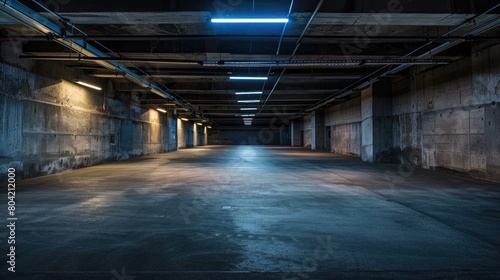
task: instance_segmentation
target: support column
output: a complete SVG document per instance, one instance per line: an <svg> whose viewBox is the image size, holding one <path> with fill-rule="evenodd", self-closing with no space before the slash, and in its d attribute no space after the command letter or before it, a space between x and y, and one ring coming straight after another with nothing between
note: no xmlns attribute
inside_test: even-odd
<svg viewBox="0 0 500 280"><path fill-rule="evenodd" d="M392 88L390 79L385 79L371 85L370 87L362 91L361 101L362 111L362 139L361 156L363 161L374 162L392 162Z"/></svg>
<svg viewBox="0 0 500 280"><path fill-rule="evenodd" d="M304 131L303 124L303 120L301 119L297 119L293 121L292 121L291 125L292 129L291 136L292 146L298 146L303 147L304 143L304 139L303 129Z"/></svg>
<svg viewBox="0 0 500 280"><path fill-rule="evenodd" d="M323 150L325 149L324 145L325 141L325 127L324 114L324 110L317 110L312 113L311 127L312 125L312 138L311 149L314 150Z"/></svg>
<svg viewBox="0 0 500 280"><path fill-rule="evenodd" d="M169 131L169 151L176 151L178 148L178 144L177 140L178 134L177 121L177 117L175 113L171 112L168 113Z"/></svg>

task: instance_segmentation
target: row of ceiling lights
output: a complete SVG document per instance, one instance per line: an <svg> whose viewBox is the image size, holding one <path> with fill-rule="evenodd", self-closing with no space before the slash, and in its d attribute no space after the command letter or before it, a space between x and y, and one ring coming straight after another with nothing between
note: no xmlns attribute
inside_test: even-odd
<svg viewBox="0 0 500 280"><path fill-rule="evenodd" d="M156 109L156 110L163 113L167 113L167 111L163 109L159 108ZM186 122L191 121L188 118L183 117L181 118L179 119ZM202 126L206 125L200 122L199 122L195 124L199 126ZM208 126L205 127L208 128L210 128L208 129L212 128L212 127L208 125Z"/></svg>
<svg viewBox="0 0 500 280"><path fill-rule="evenodd" d="M260 80L267 80L267 77L252 77L234 76L229 78L232 80L247 80L251 81ZM75 82L80 85L97 90L102 90L102 88L87 82L82 81L78 79L75 79ZM244 114L239 116L242 116L244 121L244 124L248 126L252 125L254 114ZM256 91L254 92L236 92L235 94L240 96L257 95L261 95L263 91ZM253 100L238 100L238 103L245 104L259 103L260 101L258 98ZM258 109L255 107L243 107L239 109L242 111L255 111ZM161 108L157 108L156 110L163 113L167 113L167 110ZM189 121L189 119L185 118L181 118L182 121ZM201 123L195 123L200 126L204 125ZM211 128L211 126L207 126L207 128Z"/></svg>
<svg viewBox="0 0 500 280"><path fill-rule="evenodd" d="M82 81L78 79L76 79L75 82L76 83L83 86L96 90L101 91L102 89L102 88L84 81ZM161 108L157 108L156 110L162 113L167 113L167 110ZM187 118L179 118L183 121L189 121L189 119ZM202 123L196 123L196 125L200 126L204 126L204 124ZM213 128L210 126L206 126L208 129Z"/></svg>
<svg viewBox="0 0 500 280"><path fill-rule="evenodd" d="M85 81L83 81L79 79L75 79L75 83L95 90L101 91L102 89L101 87L91 84ZM166 110L162 108L157 108L156 110L162 113L167 113L167 110ZM189 119L187 118L179 118L183 121L189 121ZM202 123L196 123L196 125L200 126L204 126L204 124ZM213 128L210 126L205 126L208 128Z"/></svg>
<svg viewBox="0 0 500 280"><path fill-rule="evenodd" d="M238 80L257 81L261 80L264 81L268 79L268 77L252 77L232 76L231 75L230 80ZM244 124L247 126L251 126L253 121L253 117L255 117L255 114L246 114L240 116L243 117ZM263 91L254 91L252 92L236 92L235 94L239 96L241 96L262 95ZM238 100L238 103L243 104L256 104L260 103L260 99L244 99L242 100ZM257 111L258 107L241 107L240 110L245 112L250 111Z"/></svg>
<svg viewBox="0 0 500 280"><path fill-rule="evenodd" d="M215 19L215 18L210 21L213 23L287 23L289 19L283 18L251 18L229 19L230 18ZM264 81L268 80L268 77L250 76L231 76L229 80ZM245 114L240 116L244 119L244 124L248 126L252 125L253 117L255 117L255 114ZM76 79L75 82L83 86L97 90L102 90L102 88L92 84ZM263 91L256 91L254 92L236 92L235 95L261 95ZM258 103L261 101L256 99L254 100L238 100L238 103L246 103L244 104ZM258 109L255 107L242 107L240 111L255 111ZM167 113L167 110L161 108L157 108L156 110L163 113ZM189 118L179 118L183 121L189 121ZM202 123L196 123L197 125L201 126L205 125ZM207 126L207 128L211 128L211 126Z"/></svg>
<svg viewBox="0 0 500 280"><path fill-rule="evenodd" d="M211 22L214 23L287 23L289 19L285 18L242 18L238 19L222 18L217 19L212 19ZM259 81L264 81L268 80L268 77L254 77L246 76L248 77L236 76L231 76L229 80L236 80ZM244 114L240 115L243 119L245 126L252 126L253 117L255 117L255 114ZM254 92L236 92L236 95L244 96L253 95L262 95L263 91L256 91ZM260 98L259 100L255 99L256 100L238 100L238 103L245 104L260 103ZM258 109L255 107L241 107L240 110L243 111L255 111Z"/></svg>

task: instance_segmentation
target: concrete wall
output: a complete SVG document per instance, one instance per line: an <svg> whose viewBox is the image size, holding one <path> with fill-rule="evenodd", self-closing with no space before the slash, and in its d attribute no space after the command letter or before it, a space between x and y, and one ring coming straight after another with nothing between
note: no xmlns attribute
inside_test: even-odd
<svg viewBox="0 0 500 280"><path fill-rule="evenodd" d="M194 130L193 134L194 140L194 146L205 146L207 142L206 140L207 136L206 131L206 127L198 125L194 125Z"/></svg>
<svg viewBox="0 0 500 280"><path fill-rule="evenodd" d="M195 147L194 146L194 123L191 121L184 121L179 118L178 120L177 118L177 145L178 149L189 148Z"/></svg>
<svg viewBox="0 0 500 280"><path fill-rule="evenodd" d="M397 162L409 159L414 165L426 168L443 168L467 173L482 178L500 181L500 45L490 47L474 46L471 57L465 58L445 66L436 67L426 66L411 67L411 76L391 83L390 89L392 98L388 99L379 88L375 94L373 85L362 92L362 97L325 109L325 126L331 126L331 150L336 153L357 155L368 161L385 161L391 159ZM311 115L303 119L306 131L311 129ZM372 150L377 144L384 155L380 156ZM379 98L379 107L375 103L373 98Z"/></svg>
<svg viewBox="0 0 500 280"><path fill-rule="evenodd" d="M156 111L142 109L136 105L133 96L115 94L111 85L98 80L87 79L101 85L105 90L99 91L85 88L70 81L77 74L55 62L39 62L32 64L25 61L17 61L17 56L13 55L12 45L2 44L2 60L0 64L0 175L5 174L8 168L13 167L17 169L17 174L24 178L55 173L65 170L89 166L111 161L149 154L164 152L169 150L168 123L167 115Z"/></svg>
<svg viewBox="0 0 500 280"><path fill-rule="evenodd" d="M280 145L280 130L273 130L266 128L261 129L257 128L239 129L241 130L233 129L216 129L216 128L208 130L208 145Z"/></svg>
<svg viewBox="0 0 500 280"><path fill-rule="evenodd" d="M304 133L303 134L303 138L302 143L304 143L304 146L307 147L312 147L313 138L312 131L313 133L314 119L314 114L312 113L307 116L303 118L303 129Z"/></svg>
<svg viewBox="0 0 500 280"><path fill-rule="evenodd" d="M394 145L405 156L409 157L417 164L426 168L445 168L473 174L480 177L494 179L500 179L500 112L498 103L500 99L500 45L473 52L471 58L467 58L443 67L432 69L415 68L413 77L394 83L396 93L393 99L394 105L393 109L395 138Z"/></svg>
<svg viewBox="0 0 500 280"><path fill-rule="evenodd" d="M303 121L300 119L295 119L290 123L291 143L292 146L303 146L303 134L304 130Z"/></svg>
<svg viewBox="0 0 500 280"><path fill-rule="evenodd" d="M202 146L206 145L207 141L207 131L205 127L198 125L192 121L184 121L179 118L176 123L177 127L177 145L179 149L186 148L190 148L198 146Z"/></svg>
<svg viewBox="0 0 500 280"><path fill-rule="evenodd" d="M325 112L325 125L331 127L331 151L335 153L359 156L361 156L361 98L359 97L329 108Z"/></svg>

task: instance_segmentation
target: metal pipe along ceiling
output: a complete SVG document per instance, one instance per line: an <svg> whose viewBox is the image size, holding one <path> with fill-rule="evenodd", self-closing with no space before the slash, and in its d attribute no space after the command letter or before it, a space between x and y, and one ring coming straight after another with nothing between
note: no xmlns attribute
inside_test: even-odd
<svg viewBox="0 0 500 280"><path fill-rule="evenodd" d="M304 28L296 43L295 49L294 50L290 56L289 60L290 62L295 55L299 48L302 43L302 40L306 32L319 11L324 2L324 0L320 0L317 5L308 22ZM275 91L280 81L288 68L285 67L276 81L264 102L264 103L260 108L259 113L262 112L268 101L272 95ZM283 33L280 41L280 45L281 45L281 41L283 38ZM279 53L280 48L278 46L278 49L277 56ZM274 66L270 66L269 72L271 71L271 67L273 67ZM288 13L291 13L292 6L291 8L290 6L290 12ZM293 0L292 3L293 5ZM285 31L284 29L283 32Z"/></svg>
<svg viewBox="0 0 500 280"><path fill-rule="evenodd" d="M189 109L186 105L158 86L146 80L126 67L112 60L111 58L83 40L73 40L64 38L65 35L74 36L71 32L64 30L56 24L20 3L16 1L4 0L0 2L0 10L9 16L19 21L23 24L45 35L53 37L55 41L72 50L86 57L104 59L101 61L96 61L96 63L108 69L123 73L128 80L142 87L150 88L152 92L162 97L170 99L178 105L184 108Z"/></svg>

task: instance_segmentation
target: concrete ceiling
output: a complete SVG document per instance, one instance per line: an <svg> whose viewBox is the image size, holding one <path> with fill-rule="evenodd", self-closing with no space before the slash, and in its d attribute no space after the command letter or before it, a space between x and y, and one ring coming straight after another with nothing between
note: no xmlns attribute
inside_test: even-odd
<svg viewBox="0 0 500 280"><path fill-rule="evenodd" d="M168 87L175 97L186 102L196 111L221 126L243 126L242 114L256 114L253 122L254 126L267 126L277 115L281 121L298 116L310 109L348 100L368 81L385 73L392 77L409 74L403 67L395 73L390 71L401 65L426 64L437 67L470 54L471 42L499 41L500 29L496 23L480 33L474 32L480 27L500 19L500 9L489 11L499 1L413 1L409 0L303 1L282 0L276 1L253 0L167 1L109 1L104 5L102 1L58 1L47 7L86 33L84 34L66 26L74 35L70 39L83 39L131 69L152 82ZM3 32L3 40L10 39L22 40L25 59L58 60L70 67L81 69L86 75L112 80L117 90L125 92L137 91L144 106L169 106L165 100L134 85L115 72L99 66L94 59L75 60L65 47L26 27L5 15L0 14L0 28ZM217 25L210 22L211 17L226 17L251 16L286 17L290 10L289 24L249 24ZM229 81L230 75L248 75L269 76L267 81ZM56 17L48 13L31 1L18 1L54 21ZM459 43L422 59L428 51L458 39ZM262 95L243 96L235 95L236 91L263 91ZM239 103L238 101L260 99L258 104ZM241 107L256 107L257 111L241 111ZM469 21L476 16L488 10L487 14Z"/></svg>

